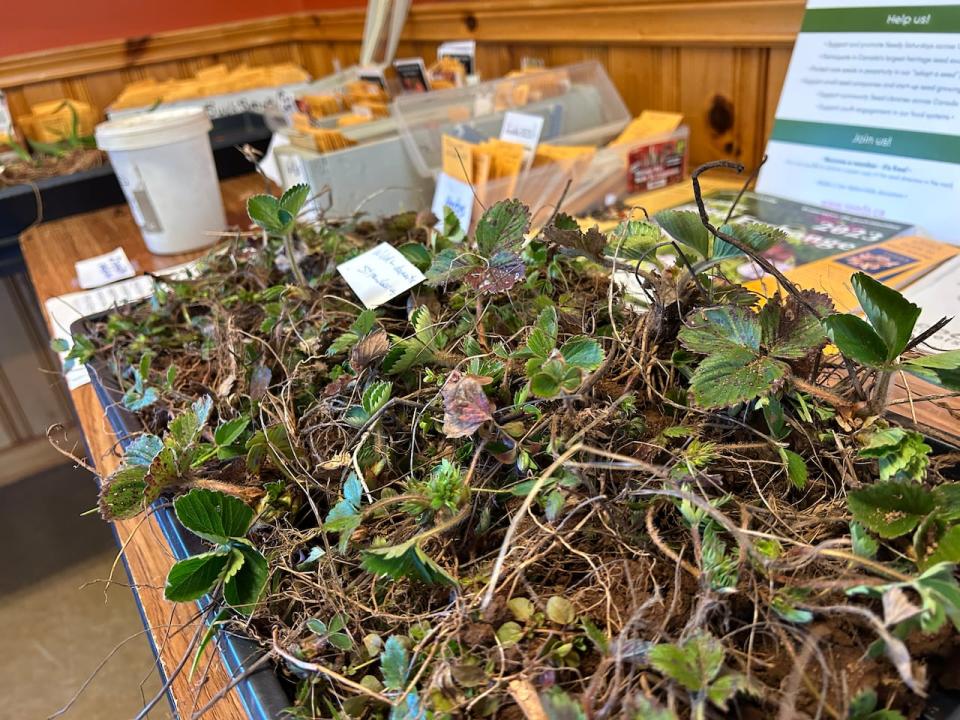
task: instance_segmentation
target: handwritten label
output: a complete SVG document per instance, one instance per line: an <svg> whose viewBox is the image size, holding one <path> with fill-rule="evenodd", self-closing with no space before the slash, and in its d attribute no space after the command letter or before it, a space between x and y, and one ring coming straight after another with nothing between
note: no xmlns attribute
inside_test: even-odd
<svg viewBox="0 0 960 720"><path fill-rule="evenodd" d="M132 277L136 274L134 268L122 248L118 248L108 253L76 262L75 266L79 285L81 289L93 289L120 280Z"/></svg>
<svg viewBox="0 0 960 720"><path fill-rule="evenodd" d="M435 217L439 219L438 228L443 230L444 207L449 208L456 216L465 230L469 228L474 204L474 195L471 186L442 172L438 174L436 189L431 209Z"/></svg>
<svg viewBox="0 0 960 720"><path fill-rule="evenodd" d="M372 249L340 265L336 268L367 309L372 309L381 305L422 282L426 277L396 249L387 243L382 243Z"/></svg>
<svg viewBox="0 0 960 720"><path fill-rule="evenodd" d="M501 140L517 143L532 151L538 145L544 124L544 118L537 115L509 111L505 113L500 135Z"/></svg>

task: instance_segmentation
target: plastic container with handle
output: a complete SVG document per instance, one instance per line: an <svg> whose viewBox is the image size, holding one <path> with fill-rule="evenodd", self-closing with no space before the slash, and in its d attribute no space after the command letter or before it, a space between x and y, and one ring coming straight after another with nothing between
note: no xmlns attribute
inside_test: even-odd
<svg viewBox="0 0 960 720"><path fill-rule="evenodd" d="M107 153L147 247L154 254L165 255L189 252L211 244L215 238L209 232L223 230L227 225L208 133L213 125L201 108L181 108L134 115L100 123L95 130L96 144Z"/></svg>

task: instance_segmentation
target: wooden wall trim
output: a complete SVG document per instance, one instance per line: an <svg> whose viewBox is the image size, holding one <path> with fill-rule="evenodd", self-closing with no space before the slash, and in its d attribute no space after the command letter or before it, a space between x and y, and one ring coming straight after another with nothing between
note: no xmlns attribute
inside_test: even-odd
<svg viewBox="0 0 960 720"><path fill-rule="evenodd" d="M799 29L804 7L804 0L632 0L621 2L589 0L535 0L522 5L516 0L463 1L412 6L403 40L437 42L450 39L475 38L478 42L579 43L748 47L789 47ZM296 42L357 41L362 37L363 9L295 14L169 32L138 38L108 41L0 58L0 88L61 79L245 49Z"/></svg>

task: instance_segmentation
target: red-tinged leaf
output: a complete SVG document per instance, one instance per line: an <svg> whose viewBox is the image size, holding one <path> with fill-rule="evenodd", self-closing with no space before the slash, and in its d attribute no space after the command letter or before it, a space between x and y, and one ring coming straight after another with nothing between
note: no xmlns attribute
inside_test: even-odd
<svg viewBox="0 0 960 720"><path fill-rule="evenodd" d="M525 264L517 254L507 251L498 251L490 260L488 265L476 267L467 272L463 281L480 292L486 294L497 294L507 292L525 277Z"/></svg>
<svg viewBox="0 0 960 720"><path fill-rule="evenodd" d="M492 419L493 405L484 393L483 386L492 382L491 378L452 371L448 377L441 391L444 403L444 419L443 432L449 438L457 438L470 436L485 422Z"/></svg>
<svg viewBox="0 0 960 720"><path fill-rule="evenodd" d="M324 398L332 398L342 393L351 382L355 379L354 376L344 374L327 384L323 389L322 394Z"/></svg>

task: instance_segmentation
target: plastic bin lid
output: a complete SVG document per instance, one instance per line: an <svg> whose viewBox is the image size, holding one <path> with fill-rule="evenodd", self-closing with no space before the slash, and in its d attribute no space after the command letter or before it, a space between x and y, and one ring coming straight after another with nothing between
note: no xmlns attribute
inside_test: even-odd
<svg viewBox="0 0 960 720"><path fill-rule="evenodd" d="M536 71L459 88L427 93L402 95L393 102L393 110L399 134L418 172L425 177L432 177L440 170L442 163L442 134L450 134L475 142L498 136L505 111L513 111L539 115L545 119L541 141L556 144L602 144L616 135L629 121L632 116L602 65L596 59L586 62Z"/></svg>
<svg viewBox="0 0 960 720"><path fill-rule="evenodd" d="M135 150L166 145L208 133L213 126L203 108L176 108L142 113L106 121L97 125L95 129L95 136L98 148L107 151Z"/></svg>

